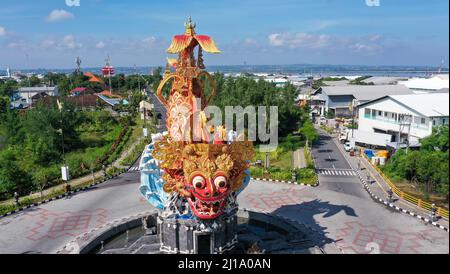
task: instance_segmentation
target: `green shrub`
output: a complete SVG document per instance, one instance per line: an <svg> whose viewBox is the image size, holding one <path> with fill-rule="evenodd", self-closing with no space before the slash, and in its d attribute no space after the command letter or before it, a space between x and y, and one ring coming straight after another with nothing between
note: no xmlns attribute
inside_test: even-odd
<svg viewBox="0 0 450 274"><path fill-rule="evenodd" d="M17 209L16 206L15 206L11 204L3 204L5 205L0 205L0 215L2 215L15 210Z"/></svg>
<svg viewBox="0 0 450 274"><path fill-rule="evenodd" d="M257 167L254 166L250 167L250 173L251 177L257 178L261 178L263 177L264 169L260 167Z"/></svg>

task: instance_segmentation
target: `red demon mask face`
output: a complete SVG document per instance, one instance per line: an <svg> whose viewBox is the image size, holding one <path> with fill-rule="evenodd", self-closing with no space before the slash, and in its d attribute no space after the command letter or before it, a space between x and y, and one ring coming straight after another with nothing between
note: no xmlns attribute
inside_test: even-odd
<svg viewBox="0 0 450 274"><path fill-rule="evenodd" d="M231 194L240 189L243 184L246 175L245 171L248 167L248 162L253 156L253 149L250 142L235 142L231 144L207 144L203 143L191 144L185 144L182 142L174 142L167 138L156 144L153 152L153 156L160 161L160 165L165 171L162 177L165 181L163 188L166 192L171 193L176 192L181 196L186 198L189 204L191 211L197 218L209 220L217 218L224 214L227 209L234 206L234 199L230 199Z"/></svg>
<svg viewBox="0 0 450 274"><path fill-rule="evenodd" d="M231 190L231 187L226 174L223 172L217 172L212 177L206 176L199 172L195 172L190 176L190 180L187 184L186 189L189 189L191 194L187 199L194 215L201 219L214 219L223 214L227 202L227 198Z"/></svg>

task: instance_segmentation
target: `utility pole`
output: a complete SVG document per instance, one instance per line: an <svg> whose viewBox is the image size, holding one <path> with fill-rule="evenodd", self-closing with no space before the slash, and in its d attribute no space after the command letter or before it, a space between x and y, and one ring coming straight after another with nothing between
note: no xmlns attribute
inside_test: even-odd
<svg viewBox="0 0 450 274"><path fill-rule="evenodd" d="M79 56L76 59L76 64L77 68L76 71L77 75L80 75L81 73L81 64L82 62ZM82 104L82 108L81 108L83 111L84 107L84 101L85 91L83 91L82 98L81 97Z"/></svg>
<svg viewBox="0 0 450 274"><path fill-rule="evenodd" d="M407 135L406 142L407 146L406 151L406 153L408 153L410 142L409 143L409 138L411 127L412 119L412 115L406 114L399 114L399 130L397 150L399 148L401 140L402 133L406 132ZM406 127L408 128L407 132L406 130Z"/></svg>
<svg viewBox="0 0 450 274"><path fill-rule="evenodd" d="M354 138L354 134L355 120L355 113L356 101L355 99L349 104L351 104L350 106L350 110L352 114L352 138Z"/></svg>
<svg viewBox="0 0 450 274"><path fill-rule="evenodd" d="M77 74L80 74L81 70L81 66L80 68L82 62L79 56L76 58L76 63L77 67L76 72L77 70Z"/></svg>
<svg viewBox="0 0 450 274"><path fill-rule="evenodd" d="M61 139L62 151L63 163L63 167L61 167L62 176L62 180L68 182L70 178L69 171L69 169L66 163L65 153L64 144L63 122L63 103L59 101L59 99L58 98L57 102L60 113L60 129Z"/></svg>
<svg viewBox="0 0 450 274"><path fill-rule="evenodd" d="M136 64L134 66L136 75L138 80L138 87L139 93L141 92L140 81L140 73L138 72Z"/></svg>
<svg viewBox="0 0 450 274"><path fill-rule="evenodd" d="M28 91L28 101L30 108L32 104L30 96L30 89L29 89L31 86L29 74L27 72L28 88L29 86ZM26 56L27 68L30 69L29 60L29 56L27 53Z"/></svg>

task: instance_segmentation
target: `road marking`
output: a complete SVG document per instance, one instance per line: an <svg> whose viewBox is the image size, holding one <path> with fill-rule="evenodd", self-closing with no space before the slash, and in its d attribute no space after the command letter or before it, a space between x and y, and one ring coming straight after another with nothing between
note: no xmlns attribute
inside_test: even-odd
<svg viewBox="0 0 450 274"><path fill-rule="evenodd" d="M139 171L139 166L134 166L136 167L131 167L129 170L129 172Z"/></svg>
<svg viewBox="0 0 450 274"><path fill-rule="evenodd" d="M352 170L344 169L339 170L331 169L317 169L317 173L324 176L334 176L349 177L353 177L358 175Z"/></svg>

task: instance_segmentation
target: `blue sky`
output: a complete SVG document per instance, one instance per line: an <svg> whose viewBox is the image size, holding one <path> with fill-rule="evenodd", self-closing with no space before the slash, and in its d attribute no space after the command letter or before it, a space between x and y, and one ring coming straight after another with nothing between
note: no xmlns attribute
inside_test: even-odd
<svg viewBox="0 0 450 274"><path fill-rule="evenodd" d="M0 70L9 65L13 68L73 68L76 56L81 56L84 66L101 66L109 53L115 66L143 66L164 65L167 54L163 51L169 46L171 37L184 31L183 24L190 14L197 25L197 33L211 35L223 54L205 56L206 65L276 64L411 65L428 65L437 66L443 59L447 67L449 56L449 0L379 0L379 6L368 6L366 2L376 2L377 0L220 0L211 1L195 0L190 1L182 0L161 1L145 0L80 0L80 7L68 6L65 0L0 0Z"/></svg>

